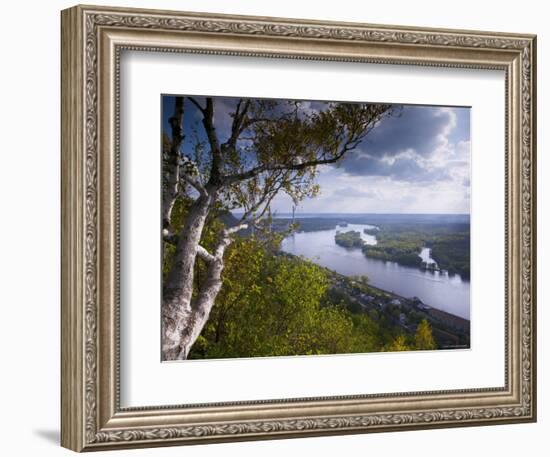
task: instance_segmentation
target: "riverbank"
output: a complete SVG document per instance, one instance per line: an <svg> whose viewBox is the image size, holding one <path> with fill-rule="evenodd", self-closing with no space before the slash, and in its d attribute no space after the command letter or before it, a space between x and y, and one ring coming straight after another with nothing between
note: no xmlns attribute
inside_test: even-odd
<svg viewBox="0 0 550 457"><path fill-rule="evenodd" d="M327 269L333 280L332 287L348 294L349 298L357 303L363 311L368 313L373 310L392 316L393 323L412 336L416 331L418 324L425 318L430 324L439 349L470 348L470 321L461 317L430 306L424 303L417 297L406 297L371 285L360 280L348 277Z"/></svg>
<svg viewBox="0 0 550 457"><path fill-rule="evenodd" d="M470 280L470 226L469 215L458 215L360 214L334 214L324 215L318 214L288 218L280 216L272 220L272 230L277 231L285 231L292 225L296 226L295 234L303 234L333 230L341 232L360 231L366 244L360 246L365 256L374 259L396 262L401 265L431 271L442 271L451 275L460 275L462 280ZM437 265L425 264L425 260L418 255L426 248L430 249L431 260ZM343 240L343 246L351 240Z"/></svg>
<svg viewBox="0 0 550 457"><path fill-rule="evenodd" d="M392 261L371 258L365 255L362 248L353 247L349 248L337 244L335 238L338 232L345 232L337 227L333 229L294 233L284 239L281 244L281 249L285 252L298 256L302 256L323 267L349 277L364 275L368 276L370 284L384 290L390 291L404 297L418 297L425 303L466 319L469 319L470 297L470 285L468 281L463 281L460 276L438 271L410 266L405 266ZM365 237L370 235L363 234L365 226L354 225L347 226L349 230L359 232ZM416 259L422 260L416 252Z"/></svg>
<svg viewBox="0 0 550 457"><path fill-rule="evenodd" d="M348 310L356 314L364 313L376 321L384 321L387 326L412 337L415 333L420 322L425 319L430 323L438 348L443 349L470 348L470 320L461 317L428 305L416 296L408 297L371 285L365 277L344 275L328 268L323 267L330 281L329 294L332 302L344 303ZM280 254L295 258L300 257L283 252Z"/></svg>

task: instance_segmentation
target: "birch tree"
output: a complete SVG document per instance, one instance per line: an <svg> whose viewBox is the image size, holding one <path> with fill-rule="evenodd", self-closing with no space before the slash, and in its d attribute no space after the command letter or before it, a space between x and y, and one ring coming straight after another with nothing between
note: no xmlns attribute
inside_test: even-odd
<svg viewBox="0 0 550 457"><path fill-rule="evenodd" d="M312 109L310 103L253 99L236 99L231 102L230 112L213 98L175 97L174 111L169 120L170 134L163 143L162 233L164 242L175 246L174 258L163 286L162 315L162 356L164 360L178 360L185 359L208 319L222 285L222 274L224 267L224 253L239 231L253 227L261 228L262 221L269 212L271 201L280 193L286 193L296 204L305 198L314 197L320 191L315 179L320 165L335 164L351 151L355 150L381 118L390 112L390 104L320 103L318 109ZM239 211L239 220L234 226L221 228L214 247L208 250L200 243L207 217L220 209ZM200 131L190 150L185 150L184 116L198 114L200 119ZM191 201L182 228L176 232L171 221L175 200L183 196ZM207 264L206 278L198 287L194 286L194 271L198 258ZM223 116L229 117L229 125L223 138L218 127Z"/></svg>

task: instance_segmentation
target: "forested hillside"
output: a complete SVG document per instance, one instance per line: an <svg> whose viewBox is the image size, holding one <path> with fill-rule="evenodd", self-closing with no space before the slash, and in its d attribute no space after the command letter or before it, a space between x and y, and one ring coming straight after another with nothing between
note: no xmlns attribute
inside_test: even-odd
<svg viewBox="0 0 550 457"><path fill-rule="evenodd" d="M190 353L188 358L216 358L351 353L391 350L433 349L437 346L431 334L430 324L421 320L409 328L399 325L400 313L398 308L389 304L391 297L369 286L364 277L360 280L346 279L301 258L281 254L277 249L282 235L274 233L255 236L241 236L226 251L222 287L206 325ZM221 219L231 222L231 215L217 214L209 218L201 244L208 248L215 242L215 238L222 226ZM173 211L173 223L178 229L189 207L184 200L178 198ZM195 290L199 290L202 281L206 280L208 264L200 260L195 267ZM358 305L353 293L365 295L384 305L367 310ZM165 257L164 273L168 272L173 259L173 248L168 245Z"/></svg>

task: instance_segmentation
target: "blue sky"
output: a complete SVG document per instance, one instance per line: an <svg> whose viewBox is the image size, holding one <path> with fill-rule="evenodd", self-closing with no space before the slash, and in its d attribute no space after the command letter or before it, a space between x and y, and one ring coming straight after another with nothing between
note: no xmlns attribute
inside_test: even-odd
<svg viewBox="0 0 550 457"><path fill-rule="evenodd" d="M408 105L397 105L393 115L385 118L367 136L359 146L336 165L327 165L319 168L318 182L321 188L320 196L303 201L297 209L298 212L393 213L470 213L470 108ZM201 114L193 104L186 100L184 121L185 141L182 147L184 151L191 149L196 141L205 139L201 121ZM219 96L215 101L215 126L222 142L228 137L231 121L229 114L236 103L235 99ZM162 129L169 132L167 121L173 111L174 97L164 96L162 105ZM273 200L272 211L291 212L293 203L283 194ZM312 110L320 109L325 104L318 102L303 102L305 107Z"/></svg>

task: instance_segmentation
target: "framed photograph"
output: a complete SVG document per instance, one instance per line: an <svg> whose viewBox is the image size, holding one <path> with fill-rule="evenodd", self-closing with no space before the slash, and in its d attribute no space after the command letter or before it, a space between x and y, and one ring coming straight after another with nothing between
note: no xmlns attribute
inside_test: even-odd
<svg viewBox="0 0 550 457"><path fill-rule="evenodd" d="M536 421L536 241L535 188L536 38L528 35L83 6L62 11L62 446L77 451L525 422Z"/></svg>

